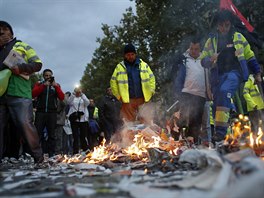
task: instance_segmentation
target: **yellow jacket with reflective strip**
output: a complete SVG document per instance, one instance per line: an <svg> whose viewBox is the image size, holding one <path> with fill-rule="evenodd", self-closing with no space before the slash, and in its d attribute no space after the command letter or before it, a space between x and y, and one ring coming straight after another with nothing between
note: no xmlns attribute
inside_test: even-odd
<svg viewBox="0 0 264 198"><path fill-rule="evenodd" d="M31 89L31 80L26 80L23 78L17 75L12 74L10 78L7 93L8 95L13 96L25 98L32 98ZM13 50L17 51L24 59L26 63L30 63L35 62L41 63L41 61L37 55L34 49L28 45L28 44L21 41L17 41L13 47Z"/></svg>
<svg viewBox="0 0 264 198"><path fill-rule="evenodd" d="M18 75L16 75L12 74L10 78L7 93L9 95L18 97L27 98L32 99L31 80L26 80ZM35 62L41 63L41 61L37 55L34 49L26 43L25 43L21 41L17 41L13 47L13 50L17 51L24 59L26 63L30 63Z"/></svg>
<svg viewBox="0 0 264 198"><path fill-rule="evenodd" d="M112 90L113 95L124 103L128 103L130 102L129 98L129 90L128 79L127 70L124 61L121 61L116 67L113 73L110 81L110 85ZM145 102L148 102L151 98L155 92L156 85L155 78L152 71L148 65L149 64L145 63L141 58L140 61L139 67L140 71L141 83Z"/></svg>
<svg viewBox="0 0 264 198"><path fill-rule="evenodd" d="M257 107L258 110L263 109L264 109L264 103L258 87L255 83L254 85L255 80L252 74L249 76L249 80L245 83L243 93L245 99L247 104L247 110L250 111L257 110L253 108Z"/></svg>
<svg viewBox="0 0 264 198"><path fill-rule="evenodd" d="M251 59L255 59L254 52L252 51L248 42L242 34L238 32L234 32L233 36L233 40L234 48L236 49L236 53L235 56L237 57L240 64L241 70L241 75L244 81L247 81L249 74L247 62ZM213 56L217 51L217 44L218 40L216 35L213 35L206 41L204 49L200 57L201 60L205 58L209 58ZM253 66L252 66L250 65L251 70L255 73L257 73L258 68L255 68L254 64ZM202 65L205 67L207 66Z"/></svg>

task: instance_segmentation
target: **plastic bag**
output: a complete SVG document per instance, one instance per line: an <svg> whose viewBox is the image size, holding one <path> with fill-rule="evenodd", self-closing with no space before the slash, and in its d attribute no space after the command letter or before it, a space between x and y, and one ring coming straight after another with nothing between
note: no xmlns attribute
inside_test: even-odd
<svg viewBox="0 0 264 198"><path fill-rule="evenodd" d="M4 95L4 94L6 91L8 86L9 80L10 77L12 73L11 70L7 69L3 69L5 70L0 71L0 96Z"/></svg>
<svg viewBox="0 0 264 198"><path fill-rule="evenodd" d="M71 135L72 134L72 130L71 125L69 119L65 119L65 125L63 127L64 130L67 135Z"/></svg>

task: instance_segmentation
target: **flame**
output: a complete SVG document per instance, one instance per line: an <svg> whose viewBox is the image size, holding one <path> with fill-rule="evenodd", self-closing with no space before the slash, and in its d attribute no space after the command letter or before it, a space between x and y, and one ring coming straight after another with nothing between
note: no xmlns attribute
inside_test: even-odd
<svg viewBox="0 0 264 198"><path fill-rule="evenodd" d="M244 119L244 115L243 114L239 114L239 116L238 116L240 120L243 120Z"/></svg>
<svg viewBox="0 0 264 198"><path fill-rule="evenodd" d="M264 145L262 140L263 136L263 133L261 127L258 128L258 131L256 135L255 131L251 131L251 124L249 119L248 116L244 116L240 114L238 119L235 119L232 125L232 133L228 136L226 136L225 143L226 145L230 145L234 144L236 146L238 143L240 146L240 148L247 148L249 147L253 149L257 155L261 157L264 153ZM262 125L262 120L259 120L259 126L263 126Z"/></svg>
<svg viewBox="0 0 264 198"><path fill-rule="evenodd" d="M256 138L256 142L255 140L257 146L263 145L262 144L262 139L263 133L261 127L259 127L258 131L258 135L257 133L258 137Z"/></svg>
<svg viewBox="0 0 264 198"><path fill-rule="evenodd" d="M254 147L254 142L255 142L253 137L253 133L251 132L249 137L250 141L250 147L254 148L252 147Z"/></svg>
<svg viewBox="0 0 264 198"><path fill-rule="evenodd" d="M254 137L254 135L252 131L249 136L250 144L249 144L251 148L259 147L263 144L262 140L263 134L261 127L259 127L258 130L257 137Z"/></svg>
<svg viewBox="0 0 264 198"><path fill-rule="evenodd" d="M230 135L228 133L225 137L224 141L224 145L227 145L229 142Z"/></svg>
<svg viewBox="0 0 264 198"><path fill-rule="evenodd" d="M235 139L241 136L241 129L240 131L241 127L241 122L237 122L237 124L236 122L232 128L233 130L233 135Z"/></svg>
<svg viewBox="0 0 264 198"><path fill-rule="evenodd" d="M149 162L148 148L157 148L161 150L166 151L171 155L177 156L181 154L185 150L190 148L191 146L190 142L186 138L176 141L168 135L169 130L162 130L158 132L151 130L145 129L140 131L136 131L130 130L125 134L129 136L129 143L112 143L106 144L105 138L102 143L98 146L94 148L94 150L86 155L81 154L75 155L71 157L64 156L63 162L70 163L75 163L82 162L91 163L95 164L100 163L107 161L119 161L125 160L129 158L133 160L139 160L142 162ZM247 116L243 116L243 114L239 115L239 119L235 119L231 127L231 133L225 136L224 145L228 146L231 145L235 147L237 145L241 148L249 147L253 148L256 153L260 150L259 153L263 153L264 146L262 141L263 135L261 128L258 129L258 134L256 135L251 131L250 122ZM133 138L132 143L130 140Z"/></svg>
<svg viewBox="0 0 264 198"><path fill-rule="evenodd" d="M169 153L172 155L176 155L174 156L178 155L179 147L177 147L174 149L169 151Z"/></svg>
<svg viewBox="0 0 264 198"><path fill-rule="evenodd" d="M125 149L124 150L127 154L132 155L137 155L139 158L147 154L147 148L159 148L161 139L159 136L152 136L153 142L148 142L144 140L144 138L143 134L139 133L140 134L136 134L133 140L135 142L132 145Z"/></svg>
<svg viewBox="0 0 264 198"><path fill-rule="evenodd" d="M66 155L64 155L64 160L61 162L68 163L75 163L83 161L81 160L82 156L83 155L77 154L75 156L68 158L68 156Z"/></svg>
<svg viewBox="0 0 264 198"><path fill-rule="evenodd" d="M234 119L231 129L232 129L230 134L226 135L224 142L224 145L228 146L231 145L235 145L233 146L239 145L241 149L242 148L251 147L256 153L261 151L258 150L263 150L264 146L262 141L263 135L263 133L261 127L258 128L258 132L256 135L251 129L251 124L249 119L248 116L243 116L245 115L240 114L238 118L239 119ZM260 127L262 122L262 121L260 119L259 124Z"/></svg>
<svg viewBox="0 0 264 198"><path fill-rule="evenodd" d="M132 145L125 149L124 150L127 154L132 155L138 155L136 156L140 157L144 154L142 153L147 153L147 148L146 150L147 145L148 144L144 141L143 136L142 134L136 134L133 140L135 142Z"/></svg>
<svg viewBox="0 0 264 198"><path fill-rule="evenodd" d="M107 140L103 139L102 144L97 147L95 147L93 152L87 155L90 156L84 160L84 162L93 163L97 163L99 161L104 161L104 160L109 158L109 157L108 153L109 154L108 150L107 150L105 145L106 141Z"/></svg>
<svg viewBox="0 0 264 198"><path fill-rule="evenodd" d="M86 155L85 156L80 154L70 157L64 156L63 162L68 163L72 163L83 162L95 164L100 163L107 160L114 161L118 160L119 158L122 159L122 157L129 157L133 160L140 160L143 162L148 162L149 160L148 152L148 148L158 148L164 150L168 152L172 155L178 155L183 151L178 148L184 145L178 141L176 141L172 138L169 138L164 131L159 134L154 132L152 136L145 132L141 131L134 134L133 143L125 148L121 148L116 144L112 143L106 144L105 138L100 145L94 148L94 150Z"/></svg>

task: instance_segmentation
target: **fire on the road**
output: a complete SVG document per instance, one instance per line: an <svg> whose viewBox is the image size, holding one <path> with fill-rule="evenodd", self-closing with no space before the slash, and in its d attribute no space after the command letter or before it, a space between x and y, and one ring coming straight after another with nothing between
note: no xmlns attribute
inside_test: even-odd
<svg viewBox="0 0 264 198"><path fill-rule="evenodd" d="M164 150L168 152L172 155L177 155L187 148L184 143L184 141L176 141L171 138L161 138L165 136L160 134L149 137L146 136L140 132L134 135L133 143L125 148L120 147L117 143L112 143L106 144L105 138L102 143L102 144L94 148L94 150L86 155L84 159L82 159L81 155L77 155L70 157L64 156L63 162L69 163L74 162L81 162L92 163L96 164L108 160L113 161L117 161L121 157L128 157L135 160L140 160L146 162L149 160L148 151L147 149L152 148L158 148Z"/></svg>
<svg viewBox="0 0 264 198"><path fill-rule="evenodd" d="M176 156L182 153L184 150L193 148L193 143L186 138L176 141L163 131L159 132L155 132L150 129L150 131L146 130L139 131L135 132L127 131L127 135L134 141L124 146L117 143L119 142L106 144L105 140L91 152L90 152L84 156L79 154L71 157L65 156L63 162L68 163L77 162L84 162L88 163L95 164L101 163L105 161L120 162L123 158L128 158L133 161L138 161L147 162L151 159L149 159L148 149L152 148L156 148L168 152L171 156ZM231 131L226 137L223 145L234 148L235 147L239 149L248 148L252 148L258 156L262 157L264 153L264 145L262 140L263 136L263 133L260 127L257 134L254 134L251 130L250 124L249 120L247 116L240 115L238 119L234 121L232 126Z"/></svg>

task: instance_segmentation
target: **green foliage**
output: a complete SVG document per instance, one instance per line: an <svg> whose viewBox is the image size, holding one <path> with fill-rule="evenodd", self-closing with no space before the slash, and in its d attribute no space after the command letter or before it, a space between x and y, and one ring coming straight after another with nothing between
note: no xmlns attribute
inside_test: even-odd
<svg viewBox="0 0 264 198"><path fill-rule="evenodd" d="M146 61L149 61L156 77L157 85L157 89L156 100L163 100L166 106L170 105L173 101L173 96L172 83L175 76L175 72L177 69L175 63L181 53L183 53L188 47L191 37L196 36L205 37L210 29L212 21L212 12L216 12L218 4L210 1L208 2L204 0L191 0L187 1L183 0L179 0L175 1L171 0L156 1L142 0L136 0L136 4L138 20L138 24L140 32L144 32L142 40L146 42L143 43L148 47L150 56Z"/></svg>
<svg viewBox="0 0 264 198"><path fill-rule="evenodd" d="M108 85L113 71L115 67L123 58L123 48L125 44L131 42L136 46L139 56L150 65L156 77L157 85L157 93L155 99L163 102L166 107L173 103L173 96L172 83L177 70L175 63L179 55L185 51L188 47L191 37L196 36L200 36L204 42L212 27L213 15L218 10L219 4L218 0L164 0L135 0L136 10L136 14L133 13L132 8L128 8L122 18L119 25L111 27L103 23L102 30L105 37L96 39L100 46L95 51L91 62L87 64L84 74L81 80L81 84L84 89L86 94L91 98L98 99L104 92ZM244 16L249 19L250 23L255 26L260 36L264 35L263 26L263 11L262 0L256 0L252 1L246 0L235 0L234 3Z"/></svg>
<svg viewBox="0 0 264 198"><path fill-rule="evenodd" d="M257 32L260 39L264 40L264 14L263 16L264 11L263 0L256 0L252 1L246 0L236 0L235 2L237 6L237 7L243 15L255 29L256 33ZM254 49L257 59L258 57L259 62L264 63L264 49L262 46L262 49Z"/></svg>
<svg viewBox="0 0 264 198"><path fill-rule="evenodd" d="M91 63L87 64L84 74L81 80L81 85L84 91L90 98L94 98L96 100L105 93L106 88L109 86L109 82L112 74L117 63L121 61L123 56L123 48L126 43L130 42L135 40L135 33L133 28L135 25L135 17L132 12L132 8L127 9L127 13L123 15L124 18L120 21L120 26L111 27L103 23L102 31L104 32L104 38L97 38L97 42L101 45L95 51Z"/></svg>

